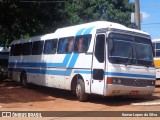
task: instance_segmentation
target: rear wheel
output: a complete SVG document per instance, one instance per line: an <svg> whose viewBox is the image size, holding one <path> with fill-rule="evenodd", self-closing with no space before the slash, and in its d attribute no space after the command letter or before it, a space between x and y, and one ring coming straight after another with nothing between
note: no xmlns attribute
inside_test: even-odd
<svg viewBox="0 0 160 120"><path fill-rule="evenodd" d="M22 72L20 78L20 84L24 87L28 87L27 78L27 76L25 72Z"/></svg>
<svg viewBox="0 0 160 120"><path fill-rule="evenodd" d="M78 100L82 102L87 101L88 97L88 95L89 94L85 93L85 86L84 82L80 79L78 79L76 89L76 95Z"/></svg>

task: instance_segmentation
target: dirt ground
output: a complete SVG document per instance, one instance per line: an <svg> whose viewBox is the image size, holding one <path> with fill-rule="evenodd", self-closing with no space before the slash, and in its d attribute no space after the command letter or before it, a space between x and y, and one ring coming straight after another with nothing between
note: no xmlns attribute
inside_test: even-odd
<svg viewBox="0 0 160 120"><path fill-rule="evenodd" d="M94 96L90 96L90 98L88 102L81 102L77 101L75 96L73 96L71 92L63 90L56 89L39 86L32 85L28 88L24 88L19 85L19 83L10 80L6 80L6 81L0 83L0 111L82 111L83 114L85 110L86 111L160 111L160 81L159 81L155 84L157 84L156 88L152 97L137 98L119 97L108 97ZM152 117L146 118L144 120L148 119L148 120L153 118ZM157 120L160 119L159 117L156 117ZM69 119L68 117L64 119ZM105 119L104 116L103 119ZM50 120L52 120L51 117ZM92 118L87 118L90 119Z"/></svg>

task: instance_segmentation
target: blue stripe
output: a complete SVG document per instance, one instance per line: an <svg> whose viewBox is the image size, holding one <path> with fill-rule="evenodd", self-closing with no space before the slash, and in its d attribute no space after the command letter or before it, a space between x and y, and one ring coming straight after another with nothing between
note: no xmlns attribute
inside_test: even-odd
<svg viewBox="0 0 160 120"><path fill-rule="evenodd" d="M35 69L25 69L27 73L32 73L43 74L58 75L62 76L65 75L67 76L71 74L71 71L74 69L67 69L66 71L54 70L49 70ZM148 75L134 74L123 73L111 72L105 72L105 75L116 76L127 77L142 78L150 78L155 79L155 76ZM87 74L92 74L92 73L91 71L79 70L75 70L74 73ZM14 70L12 71L21 72L21 69L19 68L14 68Z"/></svg>
<svg viewBox="0 0 160 120"><path fill-rule="evenodd" d="M68 76L70 75L75 64L78 58L79 54L75 54L72 56L72 60L71 58L70 62L68 66L68 70L67 68L65 75Z"/></svg>
<svg viewBox="0 0 160 120"><path fill-rule="evenodd" d="M129 77L142 78L150 78L155 79L155 76L149 75L133 74L125 73L111 72L105 72L105 75L116 76ZM90 74L93 72L89 71L77 70L73 72L76 72L74 73L86 74Z"/></svg>
<svg viewBox="0 0 160 120"><path fill-rule="evenodd" d="M86 34L90 34L92 30L94 27L91 27L87 28L83 34L85 35Z"/></svg>
<svg viewBox="0 0 160 120"><path fill-rule="evenodd" d="M91 74L91 71L87 71L79 70L75 70L74 73L87 74Z"/></svg>
<svg viewBox="0 0 160 120"><path fill-rule="evenodd" d="M79 55L80 54L73 54L72 58L69 63L69 64L65 71L57 70L47 70L37 69L39 68L35 69L32 69L24 68L26 72L30 73L45 74L60 75L64 76L63 75L69 76L70 75L75 64ZM14 68L14 71L21 72L21 68ZM34 65L34 67L40 67L42 66L35 66L34 63L28 63ZM36 65L39 65L37 64L42 65L41 63L40 63L36 63ZM45 67L47 66L48 68L47 63ZM27 63L26 64L28 67Z"/></svg>
<svg viewBox="0 0 160 120"><path fill-rule="evenodd" d="M44 63L32 62L11 62L9 63L9 67L66 67L71 56L71 54L66 54L66 55L62 63L50 63L42 62Z"/></svg>
<svg viewBox="0 0 160 120"><path fill-rule="evenodd" d="M82 35L83 31L87 28L83 28L79 30L76 34L76 36L81 35Z"/></svg>
<svg viewBox="0 0 160 120"><path fill-rule="evenodd" d="M148 75L134 74L125 73L111 72L105 72L105 75L117 76L130 77L143 78L154 78L155 80L155 76Z"/></svg>
<svg viewBox="0 0 160 120"><path fill-rule="evenodd" d="M55 70L47 70L33 69L25 69L27 73L31 73L44 74L54 75L58 75L63 76L65 73L65 71Z"/></svg>

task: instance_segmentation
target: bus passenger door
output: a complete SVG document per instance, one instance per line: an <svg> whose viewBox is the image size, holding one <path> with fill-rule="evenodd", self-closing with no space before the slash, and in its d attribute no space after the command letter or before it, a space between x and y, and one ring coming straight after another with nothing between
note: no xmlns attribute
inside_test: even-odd
<svg viewBox="0 0 160 120"><path fill-rule="evenodd" d="M92 65L92 72L91 87L91 93L93 93L103 95L105 81L104 79L105 63L106 65L105 55L106 51L105 53L105 34L97 34L96 37L94 48L93 58Z"/></svg>

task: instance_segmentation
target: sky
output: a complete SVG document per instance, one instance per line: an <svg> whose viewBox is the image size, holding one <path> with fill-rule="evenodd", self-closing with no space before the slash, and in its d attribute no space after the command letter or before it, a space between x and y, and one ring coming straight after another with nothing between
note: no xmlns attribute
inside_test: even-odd
<svg viewBox="0 0 160 120"><path fill-rule="evenodd" d="M143 18L141 22L141 30L149 33L150 34L152 39L160 39L160 0L139 0L140 4L140 11L143 15ZM130 0L130 2L135 2L135 0Z"/></svg>

